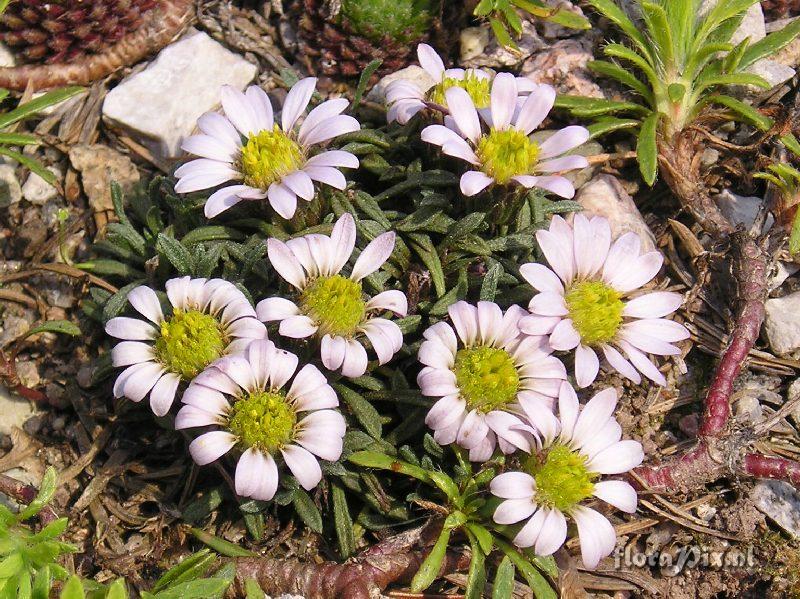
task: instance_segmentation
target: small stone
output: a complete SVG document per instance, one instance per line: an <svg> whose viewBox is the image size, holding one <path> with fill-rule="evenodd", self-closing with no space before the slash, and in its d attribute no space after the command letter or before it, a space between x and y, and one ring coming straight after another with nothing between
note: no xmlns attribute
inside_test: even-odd
<svg viewBox="0 0 800 599"><path fill-rule="evenodd" d="M462 30L460 37L460 60L462 63L473 59L483 54L491 39L489 28L483 27L469 27Z"/></svg>
<svg viewBox="0 0 800 599"><path fill-rule="evenodd" d="M706 522L710 522L717 512L717 508L704 503L699 505L695 509L697 516L698 517Z"/></svg>
<svg viewBox="0 0 800 599"><path fill-rule="evenodd" d="M687 437L692 438L696 437L699 427L699 415L696 413L691 413L681 417L678 422L678 427Z"/></svg>
<svg viewBox="0 0 800 599"><path fill-rule="evenodd" d="M751 492L750 497L756 508L772 520L781 528L795 537L800 537L800 496L793 486L784 481L774 480L763 480L756 483Z"/></svg>
<svg viewBox="0 0 800 599"><path fill-rule="evenodd" d="M22 192L20 184L16 176L15 168L7 164L0 164L0 208L5 208L20 201L22 197Z"/></svg>
<svg viewBox="0 0 800 599"><path fill-rule="evenodd" d="M21 428L26 421L32 416L37 413L35 407L32 403L13 394L4 386L0 386L0 412L3 416L0 420L0 434L7 435L11 435L13 428Z"/></svg>
<svg viewBox="0 0 800 599"><path fill-rule="evenodd" d="M41 378L39 374L37 364L33 361L18 361L16 365L16 371L21 383L25 386L31 388L37 387L41 383Z"/></svg>
<svg viewBox="0 0 800 599"><path fill-rule="evenodd" d="M746 69L746 72L754 74L762 77L773 87L781 84L791 79L796 73L795 69L778 61L770 59L763 59L756 62ZM764 92L762 88L751 86L746 86L747 92L751 94L760 94Z"/></svg>
<svg viewBox="0 0 800 599"><path fill-rule="evenodd" d="M91 387L94 369L91 365L83 365L78 371L76 378L77 382L79 386L85 389Z"/></svg>
<svg viewBox="0 0 800 599"><path fill-rule="evenodd" d="M765 332L771 349L780 356L786 356L800 349L800 291L781 297L768 299L765 303Z"/></svg>
<svg viewBox="0 0 800 599"><path fill-rule="evenodd" d="M796 273L800 269L800 265L790 262L778 261L775 265L773 270L768 277L768 282L769 290L771 291L780 287L788 278Z"/></svg>
<svg viewBox="0 0 800 599"><path fill-rule="evenodd" d="M103 116L110 123L126 130L141 140L158 158L170 158L180 155L180 143L194 131L197 119L204 113L214 109L220 103L220 87L229 85L242 90L256 75L257 67L239 55L230 51L203 32L190 30L184 37L163 49L147 68L129 77L109 92L104 101Z"/></svg>
<svg viewBox="0 0 800 599"><path fill-rule="evenodd" d="M742 225L746 228L750 228L754 223L760 209L764 202L763 198L751 196L740 196L732 192L728 188L719 193L714 199L724 216L729 220L736 225ZM774 220L771 214L767 216L765 223L765 229L770 228Z"/></svg>
<svg viewBox="0 0 800 599"><path fill-rule="evenodd" d="M792 401L800 394L800 378L796 378L789 386L787 390L786 399L787 402ZM800 403L792 411L789 416L796 426L800 427Z"/></svg>
<svg viewBox="0 0 800 599"><path fill-rule="evenodd" d="M12 67L16 66L16 60L15 56L5 44L0 43L0 67Z"/></svg>
<svg viewBox="0 0 800 599"><path fill-rule="evenodd" d="M701 161L702 165L707 167L714 165L718 161L720 156L720 152L713 148L705 148L701 157Z"/></svg>
<svg viewBox="0 0 800 599"><path fill-rule="evenodd" d="M587 67L587 62L595 60L592 42L585 38L560 40L525 61L522 68L521 75L525 76L537 83L546 83L554 86L559 93L599 98L604 98L605 94L593 78Z"/></svg>
<svg viewBox="0 0 800 599"><path fill-rule="evenodd" d="M757 397L747 394L745 394L736 401L733 407L733 410L737 420L741 422L754 423L763 420L763 409Z"/></svg>
<svg viewBox="0 0 800 599"><path fill-rule="evenodd" d="M427 90L435 85L435 81L422 67L415 65L411 65L407 67L383 77L379 81L369 92L366 97L366 100L380 104L385 103L385 95L388 84L394 81L403 80L408 82L418 87L422 90Z"/></svg>
<svg viewBox="0 0 800 599"><path fill-rule="evenodd" d="M549 20L543 19L538 21L544 37L550 39L557 39L576 36L583 32L582 30L562 26ZM573 13L584 18L585 15L580 7L568 0L546 0L547 5L560 11Z"/></svg>
<svg viewBox="0 0 800 599"><path fill-rule="evenodd" d="M95 212L100 212L113 209L110 190L111 182L116 182L124 191L130 189L140 178L139 171L129 157L105 145L99 144L83 144L74 146L69 152L69 156L72 166L81 173L84 190L89 200L90 205Z"/></svg>
<svg viewBox="0 0 800 599"><path fill-rule="evenodd" d="M38 174L31 172L21 189L22 195L26 200L33 204L42 205L58 196L58 190L52 185L46 181ZM48 167L48 169L59 181L63 176L62 171L57 167Z"/></svg>
<svg viewBox="0 0 800 599"><path fill-rule="evenodd" d="M641 249L642 253L655 250L655 238L641 215L632 198L624 189L618 179L611 175L602 174L595 177L578 191L575 199L582 205L585 211L591 215L598 215L608 218L614 239L629 231L638 234L641 240Z"/></svg>
<svg viewBox="0 0 800 599"><path fill-rule="evenodd" d="M523 23L523 31L520 37L514 36L514 40L518 47L516 51L511 51L498 42L495 36L489 32L491 27L487 24L478 28L486 30L486 35L490 36L489 42L481 53L469 59L461 59L461 67L468 68L488 67L495 69L504 69L517 66L536 52L546 47L546 43L540 38L533 24L526 19ZM477 36L481 34L475 33L470 35Z"/></svg>

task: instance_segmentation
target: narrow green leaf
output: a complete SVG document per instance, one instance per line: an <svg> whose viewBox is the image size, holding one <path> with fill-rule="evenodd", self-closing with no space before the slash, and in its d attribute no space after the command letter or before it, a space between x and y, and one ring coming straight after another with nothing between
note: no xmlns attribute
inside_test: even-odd
<svg viewBox="0 0 800 599"><path fill-rule="evenodd" d="M374 451L359 451L349 455L348 460L353 463L365 467L383 469L410 476L426 483L433 484L428 472L424 469L382 453Z"/></svg>
<svg viewBox="0 0 800 599"><path fill-rule="evenodd" d="M652 50L649 43L636 26L619 6L612 0L588 0L588 4L595 8L600 13L611 21L627 35L636 45L642 53L653 59Z"/></svg>
<svg viewBox="0 0 800 599"><path fill-rule="evenodd" d="M266 595L258 583L255 579L247 579L245 582L246 599L266 599Z"/></svg>
<svg viewBox="0 0 800 599"><path fill-rule="evenodd" d="M678 83L673 83L668 86L667 91L669 97L672 102L677 104L683 100L686 91L686 87L682 84Z"/></svg>
<svg viewBox="0 0 800 599"><path fill-rule="evenodd" d="M800 33L800 19L796 19L791 22L781 29L770 34L758 41L750 45L744 52L738 65L740 69L744 69L761 59L771 56L784 47L797 37Z"/></svg>
<svg viewBox="0 0 800 599"><path fill-rule="evenodd" d="M22 571L25 566L22 555L18 552L14 552L0 561L0 580L14 576L19 572Z"/></svg>
<svg viewBox="0 0 800 599"><path fill-rule="evenodd" d="M800 252L800 210L797 209L793 222L789 240L789 251L793 256Z"/></svg>
<svg viewBox="0 0 800 599"><path fill-rule="evenodd" d="M636 148L640 171L645 182L651 186L654 184L657 174L658 165L657 148L657 129L660 115L654 112L647 118L642 123Z"/></svg>
<svg viewBox="0 0 800 599"><path fill-rule="evenodd" d="M468 522L466 525L466 529L473 535L474 535L484 554L489 555L492 551L494 547L494 543L492 535L484 526L473 522Z"/></svg>
<svg viewBox="0 0 800 599"><path fill-rule="evenodd" d="M510 544L498 538L495 539L498 546L509 558L523 576L537 599L557 599L557 595L553 588L535 566L525 557L521 554Z"/></svg>
<svg viewBox="0 0 800 599"><path fill-rule="evenodd" d="M596 60L587 62L587 67L593 71L605 76L616 80L635 91L647 101L652 103L653 96L650 88L639 80L633 73L628 70L624 69L618 65L608 61Z"/></svg>
<svg viewBox="0 0 800 599"><path fill-rule="evenodd" d="M37 495L34 499L19 515L19 520L24 521L38 514L43 507L49 503L56 489L57 474L54 468L51 466L46 469Z"/></svg>
<svg viewBox="0 0 800 599"><path fill-rule="evenodd" d="M162 575L152 588L152 592L156 593L162 590L183 582L196 579L202 577L214 562L217 557L208 549L203 549L183 559L179 564L174 566Z"/></svg>
<svg viewBox="0 0 800 599"><path fill-rule="evenodd" d="M299 488L295 490L292 501L296 513L306 525L315 532L321 533L323 529L322 517L319 510L308 493L304 490Z"/></svg>
<svg viewBox="0 0 800 599"><path fill-rule="evenodd" d="M796 156L800 157L800 143L795 136L791 133L790 133L783 136L779 137L779 141L791 152Z"/></svg>
<svg viewBox="0 0 800 599"><path fill-rule="evenodd" d="M470 532L467 532L471 548L471 557L469 569L467 577L465 593L465 599L481 599L486 585L486 574L485 559L486 555L481 546Z"/></svg>
<svg viewBox="0 0 800 599"><path fill-rule="evenodd" d="M656 47L658 58L668 67L674 64L675 53L674 42L671 30L664 7L653 2L640 2L641 13L647 25L649 36Z"/></svg>
<svg viewBox="0 0 800 599"><path fill-rule="evenodd" d="M355 553L355 538L353 530L353 522L350 513L345 492L342 486L337 483L333 483L331 492L333 507L334 523L340 555L342 559L347 559Z"/></svg>
<svg viewBox="0 0 800 599"><path fill-rule="evenodd" d="M437 578L445 557L451 533L449 529L443 528L436 542L428 555L411 581L410 588L413 593L420 593L429 587Z"/></svg>
<svg viewBox="0 0 800 599"><path fill-rule="evenodd" d="M55 321L48 321L42 324L32 328L27 331L24 336L29 337L41 333L49 332L63 334L71 336L80 336L82 333L79 327L70 321L62 320Z"/></svg>
<svg viewBox="0 0 800 599"><path fill-rule="evenodd" d="M383 61L380 59L374 59L363 70L360 77L354 94L354 98L350 106L351 111L360 104L361 99L372 76L381 65Z"/></svg>
<svg viewBox="0 0 800 599"><path fill-rule="evenodd" d="M193 258L188 249L178 240L163 233L159 233L156 242L156 249L167 258L180 275L186 275L191 274L195 266Z"/></svg>
<svg viewBox="0 0 800 599"><path fill-rule="evenodd" d="M181 243L187 247L201 242L223 240L240 241L244 239L244 234L237 229L227 226L214 225L194 229L188 233L181 239Z"/></svg>
<svg viewBox="0 0 800 599"><path fill-rule="evenodd" d="M228 541L196 528L191 528L190 531L197 539L210 547L215 551L227 557L252 557L257 556L257 554Z"/></svg>
<svg viewBox="0 0 800 599"><path fill-rule="evenodd" d="M508 555L505 555L497 569L492 592L492 599L510 599L513 594L514 587L515 569L514 565Z"/></svg>
<svg viewBox="0 0 800 599"><path fill-rule="evenodd" d="M498 282L504 271L500 263L492 260L490 265L481 283L479 298L482 301L494 301L497 293Z"/></svg>
<svg viewBox="0 0 800 599"><path fill-rule="evenodd" d="M433 470L429 470L428 475L435 485L443 492L450 502L461 508L462 506L462 502L459 489L458 487L451 477L441 471Z"/></svg>
<svg viewBox="0 0 800 599"><path fill-rule="evenodd" d="M515 49L517 48L517 46L511 37L505 25L498 19L490 16L489 22L492 30L499 44L505 47Z"/></svg>
<svg viewBox="0 0 800 599"><path fill-rule="evenodd" d="M80 93L85 91L85 88L79 87L64 87L46 93L23 104L18 105L15 109L0 116L0 129L4 129L14 123L35 115L45 109Z"/></svg>
<svg viewBox="0 0 800 599"><path fill-rule="evenodd" d="M56 183L55 175L36 159L16 151L11 150L4 146L0 146L0 155L6 156L15 160L33 172L38 175L48 183L52 185Z"/></svg>
<svg viewBox="0 0 800 599"><path fill-rule="evenodd" d="M85 595L82 583L79 577L72 575L62 589L60 596L60 599L85 599Z"/></svg>
<svg viewBox="0 0 800 599"><path fill-rule="evenodd" d="M129 595L126 587L124 579L120 578L115 581L109 588L105 599L128 599Z"/></svg>
<svg viewBox="0 0 800 599"><path fill-rule="evenodd" d="M767 117L751 106L730 96L724 95L713 95L706 98L704 102L710 104L716 104L724 106L734 112L737 117L756 126L760 130L765 131L770 129L774 123L773 119Z"/></svg>
<svg viewBox="0 0 800 599"><path fill-rule="evenodd" d="M345 385L337 384L333 386L340 397L367 432L376 439L380 439L382 435L382 427L380 414L377 411L363 396Z"/></svg>
<svg viewBox="0 0 800 599"><path fill-rule="evenodd" d="M32 599L49 599L52 582L52 574L49 566L47 565L39 569L35 576L32 591Z"/></svg>
<svg viewBox="0 0 800 599"><path fill-rule="evenodd" d="M17 146L34 145L38 145L42 143L36 136L22 133L14 133L0 132L0 144Z"/></svg>

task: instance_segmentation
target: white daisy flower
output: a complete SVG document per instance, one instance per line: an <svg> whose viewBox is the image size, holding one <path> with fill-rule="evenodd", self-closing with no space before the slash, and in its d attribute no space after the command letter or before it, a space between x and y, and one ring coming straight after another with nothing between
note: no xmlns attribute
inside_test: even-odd
<svg viewBox="0 0 800 599"><path fill-rule="evenodd" d="M535 263L526 264L519 268L525 280L540 292L533 297L529 305L530 314L520 321L520 328L530 335L548 335L550 344L557 351L575 350L575 377L579 387L586 387L595 380L600 366L597 351L601 352L611 368L638 384L642 381L639 372L659 385L666 385L665 378L646 355L678 355L681 351L671 343L686 339L691 335L683 325L664 318L678 309L682 302L681 294L660 291L640 294L631 299L630 295L654 278L662 266L664 256L656 250L640 255L640 237L630 231L611 243L611 230L608 221L601 217L588 218L578 213L571 227L561 216L554 216L548 229L536 232L536 239L551 268Z"/></svg>
<svg viewBox="0 0 800 599"><path fill-rule="evenodd" d="M429 103L447 107L445 92L452 87L460 87L467 92L479 110L488 110L490 102L490 88L494 74L481 69L446 69L442 60L431 46L422 43L416 48L420 65L434 82L433 86L424 86L420 82L401 79L390 82L386 87L385 95L388 106L387 119L390 123L394 121L405 124L416 114L427 107ZM539 85L524 77L517 77L517 87L520 94L533 92Z"/></svg>
<svg viewBox="0 0 800 599"><path fill-rule="evenodd" d="M356 260L348 277L341 273L355 249L356 229L353 217L346 213L336 223L330 236L314 234L291 239L285 243L275 238L268 239L268 256L273 267L297 292L296 301L275 297L262 300L256 307L258 318L265 322L280 322L279 333L284 336L297 339L317 336L321 341L321 358L325 367L349 377L358 377L366 372L368 361L366 349L362 344L364 336L368 339L377 355L380 364L386 364L400 349L403 342L402 332L394 322L376 315L388 311L404 317L407 312L407 300L403 292L396 290L385 291L371 298L366 298L361 283L362 279L380 268L392 253L395 243L395 232L382 233L367 245Z"/></svg>
<svg viewBox="0 0 800 599"><path fill-rule="evenodd" d="M274 210L285 219L291 218L296 210L298 196L309 202L315 195L313 180L340 189L345 189L346 181L339 168L357 168L360 162L352 153L336 150L310 155L316 147L340 135L359 130L360 126L355 118L341 114L350 103L343 98L325 101L310 111L297 129L298 124L315 90L316 78L306 78L296 83L288 93L281 113L280 124L275 122L271 103L265 91L257 86L250 86L244 94L229 85L222 88L222 105L225 116L210 111L199 118L198 126L203 133L187 138L182 145L183 150L202 157L184 164L174 172L179 179L175 187L176 192L185 193L211 188L230 181L239 181L212 193L205 205L205 217L212 218L243 200L258 200L266 197Z"/></svg>
<svg viewBox="0 0 800 599"><path fill-rule="evenodd" d="M557 173L588 167L588 160L582 156L564 154L587 141L590 135L586 127L570 126L558 131L542 143L536 142L529 136L548 114L553 105L556 93L550 85L540 85L529 95L519 109L517 105L519 91L516 78L509 73L501 73L494 78L491 89L490 108L488 114L480 116L470 95L461 87L451 87L444 93L450 113L443 125L430 125L423 130L421 136L424 141L441 146L443 153L466 161L477 168L462 175L460 185L462 193L467 196L476 195L493 183L504 185L514 182L527 188L538 187L567 198L573 197L575 192L572 182ZM487 125L482 128L481 119Z"/></svg>
<svg viewBox="0 0 800 599"><path fill-rule="evenodd" d="M567 530L567 515L576 523L584 567L594 569L601 559L612 552L616 544L616 534L610 522L598 512L582 504L594 496L627 513L635 513L637 505L637 493L629 483L619 480L599 480L602 475L622 474L638 466L644 457L641 444L633 440L621 440L621 428L613 414L618 398L614 388L602 390L581 408L572 386L565 382L561 386L558 402L559 418L552 414L540 420L543 445L541 450L522 460L520 471L510 471L495 477L490 484L491 493L505 500L494 511L494 522L505 525L526 521L513 540L518 547L533 547L536 554L543 556L552 555L565 542Z"/></svg>
<svg viewBox="0 0 800 599"><path fill-rule="evenodd" d="M117 316L107 322L105 331L110 335L123 340L112 349L112 362L114 367L128 367L117 377L113 390L115 397L124 397L137 403L150 393L151 410L158 416L163 416L169 411L180 383L191 381L210 364L220 357L243 351L252 340L266 338L266 328L256 317L256 313L244 294L232 284L221 279L191 278L187 276L168 280L166 284L167 297L172 307L172 314L165 315L155 291L143 285L128 292L128 302L148 320Z"/></svg>
<svg viewBox="0 0 800 599"><path fill-rule="evenodd" d="M439 398L426 415L426 423L434 432L434 439L443 446L454 442L469 450L470 461L489 460L497 444L506 455L520 449L528 453L535 445L536 430L527 425L526 416L535 427L541 412L552 412L561 382L567 378L565 367L558 359L550 355L551 351L544 338L520 334L517 321L526 313L519 306L511 306L504 314L497 304L483 301L474 306L461 300L450 307L448 312L453 326L441 321L423 332L425 340L420 347L418 359L424 366L417 378L422 395Z"/></svg>
<svg viewBox="0 0 800 599"><path fill-rule="evenodd" d="M294 376L298 366L298 356L276 348L271 341L258 340L251 343L243 354L221 358L199 376L183 395L181 408L175 419L175 429L215 426L216 430L205 432L191 442L189 449L194 461L200 465L208 464L235 448L241 451L235 471L235 487L237 495L262 500L272 500L278 486L279 476L276 458L282 460L303 488L309 490L317 486L323 476L318 460L337 461L341 455L346 427L343 416L332 408L339 406L337 396L322 373L313 365L305 365Z"/></svg>

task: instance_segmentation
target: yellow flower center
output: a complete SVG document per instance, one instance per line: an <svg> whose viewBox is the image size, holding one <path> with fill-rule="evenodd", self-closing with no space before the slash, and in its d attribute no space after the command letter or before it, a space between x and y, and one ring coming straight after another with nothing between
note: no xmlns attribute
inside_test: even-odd
<svg viewBox="0 0 800 599"><path fill-rule="evenodd" d="M297 417L295 412L283 393L272 391L262 391L249 394L245 397L236 401L231 407L228 418L228 427L231 432L238 437L240 444L248 448L254 448L274 454L293 438Z"/></svg>
<svg viewBox="0 0 800 599"><path fill-rule="evenodd" d="M575 327L584 345L594 345L607 343L614 339L623 321L624 304L621 300L621 295L610 286L600 281L583 281L573 285L565 292L565 299L569 313Z"/></svg>
<svg viewBox="0 0 800 599"><path fill-rule="evenodd" d="M239 162L241 171L244 176L244 183L252 187L265 190L273 183L278 182L285 176L301 168L305 161L305 157L302 149L298 143L292 139L275 124L272 131L264 130L250 136L241 151Z"/></svg>
<svg viewBox="0 0 800 599"><path fill-rule="evenodd" d="M563 512L568 512L575 506L592 495L594 488L594 482L599 478L598 474L589 472L586 467L586 457L562 444L554 444L544 455L534 454L524 460L524 467L535 478L536 486L534 501L538 504L550 508L555 508Z"/></svg>
<svg viewBox="0 0 800 599"><path fill-rule="evenodd" d="M479 140L476 153L480 161L482 170L500 184L507 184L513 176L532 174L540 153L538 145L534 142L523 132L515 129L499 130L491 129L490 133Z"/></svg>
<svg viewBox="0 0 800 599"><path fill-rule="evenodd" d="M185 380L191 380L212 362L222 356L228 342L221 323L214 316L195 310L184 311L176 308L172 316L160 325L160 333L155 342L155 351L158 361L171 372L179 374Z"/></svg>
<svg viewBox="0 0 800 599"><path fill-rule="evenodd" d="M472 73L466 73L462 79L447 77L428 91L428 100L442 106L446 106L445 92L452 87L459 87L467 91L473 102L477 108L487 108L490 104L490 91L491 79L488 77L479 77Z"/></svg>
<svg viewBox="0 0 800 599"><path fill-rule="evenodd" d="M338 275L327 277L321 277L315 280L303 290L300 300L301 311L312 319L319 328L319 335L349 336L355 333L357 328L364 320L366 313L366 304L363 298L361 283Z"/></svg>
<svg viewBox="0 0 800 599"><path fill-rule="evenodd" d="M462 349L457 352L455 359L454 370L458 387L469 408L478 410L484 414L515 401L520 381L518 371L510 355L503 349L481 346Z"/></svg>

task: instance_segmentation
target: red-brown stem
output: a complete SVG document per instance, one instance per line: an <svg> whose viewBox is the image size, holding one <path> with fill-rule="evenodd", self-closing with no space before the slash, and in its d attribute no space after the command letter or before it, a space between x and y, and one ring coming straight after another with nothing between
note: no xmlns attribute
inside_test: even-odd
<svg viewBox="0 0 800 599"><path fill-rule="evenodd" d="M193 15L193 0L162 0L159 6L150 11L139 28L123 37L119 42L102 53L90 56L72 63L43 65L28 65L0 68L0 88L24 91L30 84L34 91L67 85L84 85L108 75L121 68L139 61L168 44L187 26Z"/></svg>
<svg viewBox="0 0 800 599"><path fill-rule="evenodd" d="M800 486L800 463L784 458L767 456L756 454L749 454L744 457L741 468L743 473L759 478L764 478L777 479L787 481L796 486Z"/></svg>
<svg viewBox="0 0 800 599"><path fill-rule="evenodd" d="M30 504L38 494L37 490L34 486L26 484L13 478L0 474L0 492L23 504ZM39 520L43 526L45 526L58 518L54 510L48 506L44 506L40 511L38 515Z"/></svg>

